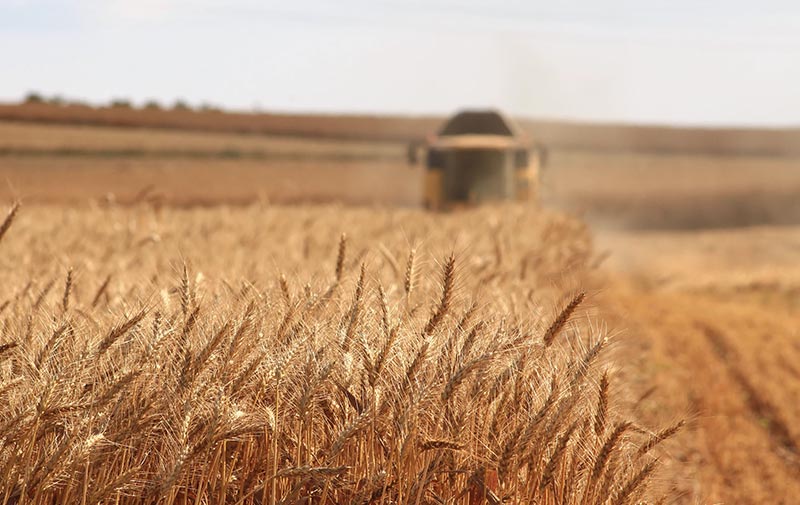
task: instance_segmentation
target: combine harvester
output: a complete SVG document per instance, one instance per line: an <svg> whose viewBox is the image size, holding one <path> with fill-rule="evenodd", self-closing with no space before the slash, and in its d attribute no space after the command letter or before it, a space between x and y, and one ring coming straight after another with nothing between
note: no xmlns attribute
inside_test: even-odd
<svg viewBox="0 0 800 505"><path fill-rule="evenodd" d="M416 164L420 157L420 150L424 151L426 160L424 184L424 203L428 209L443 210L495 201L533 201L537 195L539 171L545 150L537 146L512 122L496 111L490 110L461 111L447 121L437 135L429 137L424 143L414 142L409 147L409 164Z"/></svg>

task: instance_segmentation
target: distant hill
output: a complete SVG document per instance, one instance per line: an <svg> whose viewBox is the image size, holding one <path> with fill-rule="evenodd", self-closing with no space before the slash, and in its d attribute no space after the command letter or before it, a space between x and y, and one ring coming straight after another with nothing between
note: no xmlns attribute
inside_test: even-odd
<svg viewBox="0 0 800 505"><path fill-rule="evenodd" d="M0 104L0 120L6 120L119 127L143 127L323 138L373 140L407 142L436 131L445 118L439 117L251 113L213 111L119 107L96 108L78 105L56 105L44 103ZM800 129L697 128L546 121L520 119L519 123L536 141L553 149L631 151L671 153L704 153L725 155L800 156Z"/></svg>

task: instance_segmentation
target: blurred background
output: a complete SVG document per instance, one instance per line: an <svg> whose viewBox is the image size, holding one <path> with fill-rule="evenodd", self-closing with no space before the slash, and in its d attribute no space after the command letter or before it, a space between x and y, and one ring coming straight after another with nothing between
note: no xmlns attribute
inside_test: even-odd
<svg viewBox="0 0 800 505"><path fill-rule="evenodd" d="M408 145L434 133L448 116L462 108L492 108L511 116L543 152L539 197L544 204L576 212L603 229L690 229L793 224L800 220L800 129L796 128L800 101L800 8L790 2L574 1L561 3L520 1L368 1L364 0L275 2L248 0L4 0L0 5L0 44L4 70L0 85L0 198L36 201L132 200L146 198L180 204L322 201L417 206L422 201L422 168L407 164Z"/></svg>

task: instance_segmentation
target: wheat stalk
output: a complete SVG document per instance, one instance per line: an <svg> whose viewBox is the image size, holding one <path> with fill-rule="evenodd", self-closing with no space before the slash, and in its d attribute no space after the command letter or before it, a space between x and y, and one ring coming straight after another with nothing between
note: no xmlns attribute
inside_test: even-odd
<svg viewBox="0 0 800 505"><path fill-rule="evenodd" d="M69 309L69 300L73 285L73 272L72 268L68 268L67 275L64 290L62 298L62 310L65 314Z"/></svg>
<svg viewBox="0 0 800 505"><path fill-rule="evenodd" d="M659 460L653 460L646 465L638 472L612 497L611 502L614 505L623 505L628 502L630 497L644 484L651 475L657 466Z"/></svg>
<svg viewBox="0 0 800 505"><path fill-rule="evenodd" d="M446 261L443 269L442 278L442 292L440 301L425 327L423 334L427 336L432 334L441 322L450 309L452 301L455 278L455 258L452 254Z"/></svg>
<svg viewBox="0 0 800 505"><path fill-rule="evenodd" d="M572 314L583 301L586 295L584 292L580 292L572 298L572 299L562 310L547 329L542 338L543 342L546 347L550 346L566 324Z"/></svg>
<svg viewBox="0 0 800 505"><path fill-rule="evenodd" d="M20 202L15 202L12 207L7 214L5 218L0 226L0 240L1 242L14 220L19 210L20 206Z"/></svg>
<svg viewBox="0 0 800 505"><path fill-rule="evenodd" d="M339 283L342 279L346 252L347 238L346 234L342 233L340 237L336 262L335 271L335 280Z"/></svg>
<svg viewBox="0 0 800 505"><path fill-rule="evenodd" d="M416 249L412 247L409 252L407 259L405 271L404 282L403 286L407 301L410 297L414 288L415 273L415 269Z"/></svg>
<svg viewBox="0 0 800 505"><path fill-rule="evenodd" d="M594 431L597 436L601 436L605 433L606 420L608 412L609 402L609 385L608 372L606 369L602 376L598 392L598 397L593 426L594 426Z"/></svg>
<svg viewBox="0 0 800 505"><path fill-rule="evenodd" d="M637 456L642 456L664 441L676 435L685 424L685 420L680 420L675 424L660 431L650 437L645 443L641 445L637 451Z"/></svg>

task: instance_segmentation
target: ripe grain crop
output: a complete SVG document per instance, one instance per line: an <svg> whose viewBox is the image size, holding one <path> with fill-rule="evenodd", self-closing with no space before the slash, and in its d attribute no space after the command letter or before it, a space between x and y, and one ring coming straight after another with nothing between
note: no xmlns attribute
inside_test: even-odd
<svg viewBox="0 0 800 505"><path fill-rule="evenodd" d="M306 206L185 209L138 207L27 207L12 211L0 234L3 273L0 357L0 503L236 503L632 503L657 496L657 444L679 427L652 432L634 425L609 389L607 336L588 320L588 299L578 287L593 256L589 235L581 222L528 207L509 206L438 215L418 211Z"/></svg>

